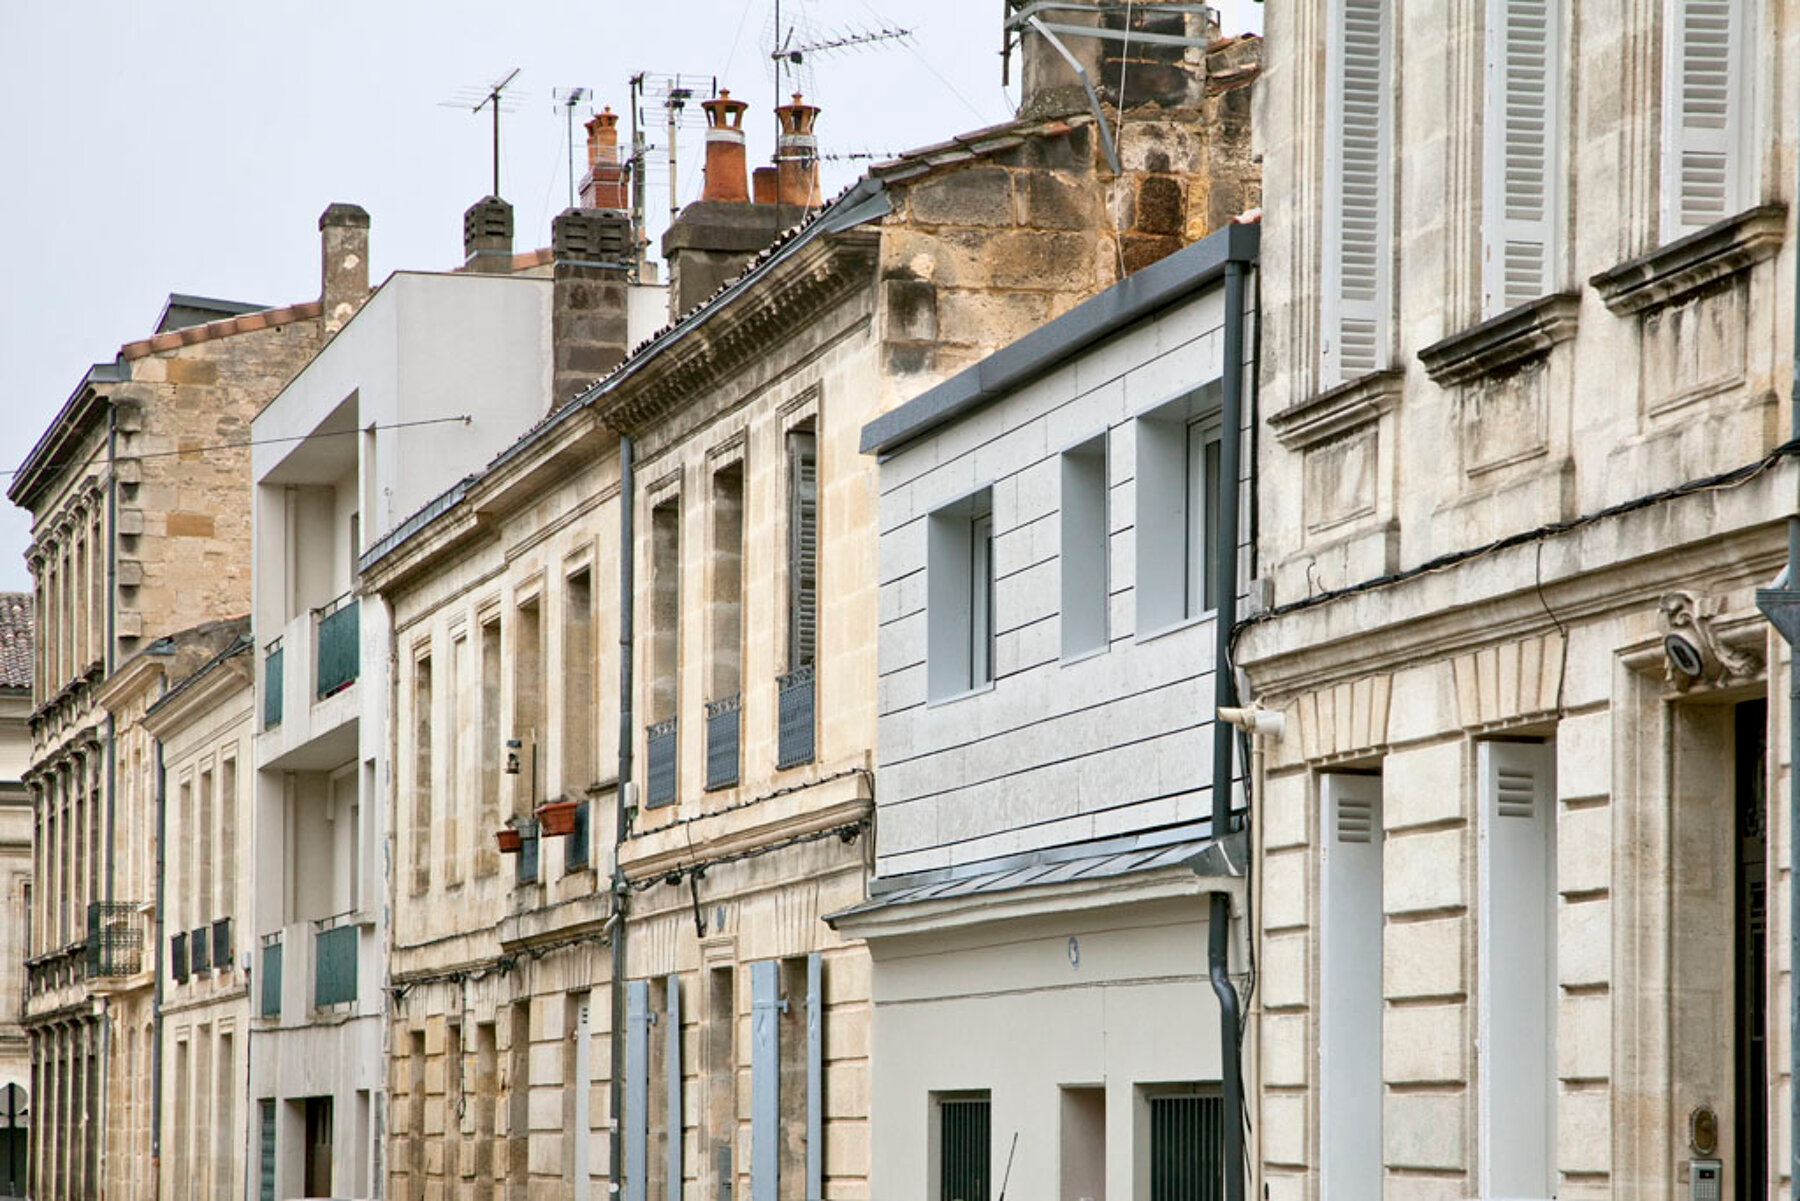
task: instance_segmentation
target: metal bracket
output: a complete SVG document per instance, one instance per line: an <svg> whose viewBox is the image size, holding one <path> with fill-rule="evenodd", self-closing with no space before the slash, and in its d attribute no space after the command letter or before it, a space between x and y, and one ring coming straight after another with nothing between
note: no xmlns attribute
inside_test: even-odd
<svg viewBox="0 0 1800 1201"><path fill-rule="evenodd" d="M1085 69L1049 27L1033 14L1028 19L1030 24L1064 59L1076 74L1085 90L1095 117L1108 163L1115 177L1123 172L1108 124L1097 94Z"/></svg>
<svg viewBox="0 0 1800 1201"><path fill-rule="evenodd" d="M1800 590L1788 588L1766 588L1757 590L1755 594L1756 606L1770 623L1776 627L1790 647L1800 644Z"/></svg>

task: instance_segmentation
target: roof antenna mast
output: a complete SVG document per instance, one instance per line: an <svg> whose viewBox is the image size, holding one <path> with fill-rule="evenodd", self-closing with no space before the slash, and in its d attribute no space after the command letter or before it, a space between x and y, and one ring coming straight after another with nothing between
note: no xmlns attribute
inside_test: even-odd
<svg viewBox="0 0 1800 1201"><path fill-rule="evenodd" d="M501 94L520 73L520 69L515 67L503 78L491 86L482 100L473 106L472 111L479 113L483 107L492 107L492 164L493 186L491 194L497 198L500 194L500 118L502 109Z"/></svg>

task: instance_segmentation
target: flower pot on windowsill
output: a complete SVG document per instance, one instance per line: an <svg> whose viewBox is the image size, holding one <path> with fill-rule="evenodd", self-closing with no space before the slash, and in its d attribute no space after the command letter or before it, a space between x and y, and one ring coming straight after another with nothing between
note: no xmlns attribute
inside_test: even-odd
<svg viewBox="0 0 1800 1201"><path fill-rule="evenodd" d="M574 833L576 816L579 802L573 801L558 801L544 804L537 809L541 833L547 836L560 836Z"/></svg>
<svg viewBox="0 0 1800 1201"><path fill-rule="evenodd" d="M504 854L512 854L519 853L522 848L522 836L519 830L508 827L496 831L495 835L499 851Z"/></svg>

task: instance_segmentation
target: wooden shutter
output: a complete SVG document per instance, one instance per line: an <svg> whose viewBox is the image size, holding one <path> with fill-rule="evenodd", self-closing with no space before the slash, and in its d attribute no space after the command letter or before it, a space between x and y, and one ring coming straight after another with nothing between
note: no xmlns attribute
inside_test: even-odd
<svg viewBox="0 0 1800 1201"><path fill-rule="evenodd" d="M1488 0L1483 220L1483 317L1491 316L1548 294L1556 284L1553 271L1557 205L1560 49L1559 0Z"/></svg>
<svg viewBox="0 0 1800 1201"><path fill-rule="evenodd" d="M1665 238L1673 239L1728 217L1743 208L1741 128L1747 59L1743 52L1747 3L1742 0L1668 0L1665 30L1663 221Z"/></svg>
<svg viewBox="0 0 1800 1201"><path fill-rule="evenodd" d="M1323 329L1324 381L1327 386L1374 371L1386 363L1390 265L1390 123L1387 0L1337 0L1331 40L1331 84L1327 99L1326 210L1324 237Z"/></svg>
<svg viewBox="0 0 1800 1201"><path fill-rule="evenodd" d="M667 1195L679 1199L684 1174L683 1161L684 1138L681 991L679 974L671 973L665 979L666 1001L664 1041L665 1089L666 1166Z"/></svg>
<svg viewBox="0 0 1800 1201"><path fill-rule="evenodd" d="M1551 747L1544 743L1479 742L1478 747L1480 877L1478 1034L1483 1195L1508 1198L1548 1198L1553 1191L1554 978L1554 799Z"/></svg>
<svg viewBox="0 0 1800 1201"><path fill-rule="evenodd" d="M650 1019L647 981L628 981L626 987L625 1091L624 1104L624 1195L627 1201L647 1201L648 1134L649 1030Z"/></svg>
<svg viewBox="0 0 1800 1201"><path fill-rule="evenodd" d="M779 962L772 959L751 963L752 1003L752 1064L751 1201L777 1201L779 1184L780 1112L780 1063L779 1018L784 1005L780 995Z"/></svg>
<svg viewBox="0 0 1800 1201"><path fill-rule="evenodd" d="M1320 1078L1322 1195L1329 1197L1380 1197L1382 1189L1382 854L1381 777L1366 775L1326 774L1320 776L1321 917Z"/></svg>
<svg viewBox="0 0 1800 1201"><path fill-rule="evenodd" d="M822 956L815 951L807 956L806 1031L806 1148L805 1152L806 1196L810 1200L824 1197L823 1153L824 1085L822 1013Z"/></svg>
<svg viewBox="0 0 1800 1201"><path fill-rule="evenodd" d="M816 438L810 430L791 432L788 437L789 469L789 671L814 663L816 644L818 563L818 496Z"/></svg>

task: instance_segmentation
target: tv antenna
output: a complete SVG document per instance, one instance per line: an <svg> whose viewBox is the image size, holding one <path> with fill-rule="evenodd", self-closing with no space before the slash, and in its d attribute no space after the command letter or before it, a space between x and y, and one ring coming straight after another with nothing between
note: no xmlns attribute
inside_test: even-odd
<svg viewBox="0 0 1800 1201"><path fill-rule="evenodd" d="M576 161L573 134L573 123L576 106L591 96L591 90L584 86L565 89L553 89L553 97L559 106L565 110L567 129L567 137L569 208L575 208L575 189Z"/></svg>
<svg viewBox="0 0 1800 1201"><path fill-rule="evenodd" d="M782 13L782 0L774 0L770 57L774 88L774 105L778 109L790 90L814 91L810 68L814 56L878 48L890 43L903 43L911 39L913 30L894 26L853 26L827 30L817 29L806 16L784 24ZM790 0L791 4L805 0Z"/></svg>
<svg viewBox="0 0 1800 1201"><path fill-rule="evenodd" d="M455 99L442 103L444 107L467 107L478 114L483 108L492 108L492 195L498 198L500 193L500 118L502 111L517 111L512 97L502 95L520 72L520 68L514 68L502 78L490 85L480 88L465 88Z"/></svg>

